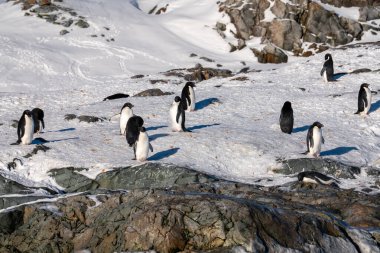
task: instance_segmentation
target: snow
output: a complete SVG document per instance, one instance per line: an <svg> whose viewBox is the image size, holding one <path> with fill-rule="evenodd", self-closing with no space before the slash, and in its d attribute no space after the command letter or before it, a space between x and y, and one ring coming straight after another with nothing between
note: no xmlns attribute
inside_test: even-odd
<svg viewBox="0 0 380 253"><path fill-rule="evenodd" d="M315 2L322 6L325 9L329 11L335 12L338 16L344 17L349 19L358 20L360 15L359 11L359 7L349 7L351 8L343 7L336 7L332 5L322 3L320 0L313 0L313 2Z"/></svg>
<svg viewBox="0 0 380 253"><path fill-rule="evenodd" d="M260 65L249 49L230 54L228 45L213 28L217 21L223 18L217 10L216 0L206 0L195 4L191 1L169 1L168 12L160 15L149 15L145 13L156 4L146 0L135 3L122 0L107 1L95 0L65 0L64 4L74 9L88 20L91 26L87 29L72 27L69 34L60 37L59 31L63 28L33 17L25 17L18 6L0 1L0 39L2 43L0 50L0 134L2 138L0 145L0 164L2 175L29 186L60 188L47 172L52 169L72 166L89 168L81 173L92 178L115 167L135 166L141 164L133 160L133 152L119 132L117 113L126 101L134 105L133 112L143 118L154 149L148 162L172 163L193 168L226 179L267 186L283 184L295 180L293 176L276 175L271 171L279 166L278 160L283 159L305 157L307 128L315 121L320 121L324 126L325 143L322 147L322 156L360 166L380 168L380 95L375 93L370 114L366 118L355 115L360 84L366 81L374 91L379 91L378 72L342 76L337 82L325 84L319 74L324 58L323 54L305 58L289 57L289 63L280 65ZM252 69L262 71L238 75L248 77L248 81L235 81L234 77L222 79L215 78L196 84L197 111L186 114L186 126L193 133L172 133L169 127L169 108L175 95L159 97L136 97L102 102L103 98L116 93L127 93L131 96L149 88L158 88L180 94L185 81L178 78L164 76L161 71L181 67L192 67L197 63L212 67L219 63L236 72L244 67L242 60ZM38 107L44 109L46 129L38 136L50 141L46 145L52 148L45 153L41 151L30 158L23 158L36 145L9 145L17 140L16 129L10 126L13 120L19 120L23 110ZM379 69L380 46L364 45L356 48L330 50L335 64L335 72L348 72L361 68ZM281 107L286 100L292 102L295 118L295 132L290 135L281 133L278 123ZM342 187L359 190L373 184L376 179L369 177L364 172L356 180L342 180ZM90 115L107 118L112 120L89 124L77 120L65 121L64 115L72 113L78 115ZM6 165L16 157L22 160L15 170L9 171ZM211 58L216 62L205 62L196 57L188 57L192 53ZM150 80L165 79L167 83L150 84ZM134 74L146 74L143 79L130 79ZM115 42L106 42L113 37ZM94 34L106 36L90 37Z"/></svg>

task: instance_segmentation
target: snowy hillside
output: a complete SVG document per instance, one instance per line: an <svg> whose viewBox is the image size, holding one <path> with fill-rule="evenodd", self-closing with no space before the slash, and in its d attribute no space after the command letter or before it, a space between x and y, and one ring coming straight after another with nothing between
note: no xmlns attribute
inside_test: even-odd
<svg viewBox="0 0 380 253"><path fill-rule="evenodd" d="M215 0L199 1L173 1L165 15L149 15L150 1L137 1L65 0L63 4L74 9L89 22L90 27L86 29L74 27L64 36L59 35L61 27L33 17L25 17L19 6L2 0L0 4L0 106L0 134L2 138L0 145L0 158L1 174L30 186L54 186L55 182L46 173L51 169L71 166L90 168L85 174L91 177L115 167L140 164L132 160L133 152L119 132L117 114L126 101L134 105L133 112L144 119L154 150L148 160L187 166L224 178L243 182L267 185L280 184L296 179L276 174L271 170L279 167L281 159L305 157L307 128L315 121L323 122L325 143L322 147L322 156L362 167L380 168L380 99L379 68L380 44L364 44L354 47L325 51L333 55L336 73L347 73L367 67L371 72L342 75L336 82L324 83L319 74L324 60L324 53L305 58L290 57L288 64L274 65L260 65L249 48L228 54L229 45L213 28L221 17ZM172 69L193 67L196 63L215 68L219 65L236 73L245 66L251 71L228 78L214 78L198 83L196 89L197 111L186 114L186 125L193 133L172 133L168 125L169 107L175 95L156 97L131 97L149 88L159 88L179 95L185 82L182 78L165 76L162 72ZM52 149L24 158L35 146L8 145L17 139L16 128L11 126L13 120L19 120L23 110L39 107L45 111L46 128L40 136L50 142L45 145ZM354 115L357 108L357 96L360 84L367 82L374 93L369 117ZM295 116L295 129L292 135L283 134L279 129L278 120L282 105L287 100L292 102ZM365 171L357 179L342 181L342 187L360 189L374 185L376 178L367 177ZM94 123L64 120L65 114L88 115L112 119ZM127 93L131 98L108 101L101 101L106 97L115 93ZM21 159L15 170L9 171L6 165L15 158ZM207 62L198 57L208 57L216 62ZM143 78L131 79L135 74L144 74ZM189 57L193 52L197 57Z"/></svg>

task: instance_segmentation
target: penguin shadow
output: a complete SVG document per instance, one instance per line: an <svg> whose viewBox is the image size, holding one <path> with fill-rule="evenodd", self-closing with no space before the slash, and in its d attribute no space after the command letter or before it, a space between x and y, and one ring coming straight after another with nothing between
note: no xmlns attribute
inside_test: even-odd
<svg viewBox="0 0 380 253"><path fill-rule="evenodd" d="M337 73L333 75L333 81L336 81L342 77L348 74L347 72L340 72L342 73Z"/></svg>
<svg viewBox="0 0 380 253"><path fill-rule="evenodd" d="M292 132L293 133L295 133L307 131L309 129L310 125L303 125L305 126L294 128Z"/></svg>
<svg viewBox="0 0 380 253"><path fill-rule="evenodd" d="M320 154L320 156L324 156L337 155L343 155L350 152L350 151L357 150L359 149L355 147L338 147L330 150L322 151Z"/></svg>
<svg viewBox="0 0 380 253"><path fill-rule="evenodd" d="M214 126L220 125L220 123L216 123L212 124L204 125L199 125L186 128L191 131L195 130L209 127Z"/></svg>
<svg viewBox="0 0 380 253"><path fill-rule="evenodd" d="M380 108L380 100L379 100L376 102L371 104L371 107L369 113L372 113L376 111Z"/></svg>
<svg viewBox="0 0 380 253"><path fill-rule="evenodd" d="M149 138L150 141L153 141L159 138L169 136L169 134L153 134L155 135L150 135Z"/></svg>
<svg viewBox="0 0 380 253"><path fill-rule="evenodd" d="M147 126L146 131L152 131L163 128L168 127L169 126L163 125L159 126L148 127Z"/></svg>
<svg viewBox="0 0 380 253"><path fill-rule="evenodd" d="M77 140L80 138L78 137L72 137L74 138L69 138L53 140L46 140L42 138L35 138L32 142L31 144L36 144L34 145L49 143L59 142L64 141L73 140Z"/></svg>
<svg viewBox="0 0 380 253"><path fill-rule="evenodd" d="M77 129L75 128L68 128L64 129L54 130L46 131L46 133L53 132L61 132L74 131Z"/></svg>
<svg viewBox="0 0 380 253"><path fill-rule="evenodd" d="M195 110L199 110L203 109L208 106L214 103L219 101L219 99L215 98L209 98L196 102L195 106Z"/></svg>
<svg viewBox="0 0 380 253"><path fill-rule="evenodd" d="M149 161L157 161L167 157L169 157L173 155L178 152L179 148L173 148L171 149L170 149L156 153L147 159Z"/></svg>

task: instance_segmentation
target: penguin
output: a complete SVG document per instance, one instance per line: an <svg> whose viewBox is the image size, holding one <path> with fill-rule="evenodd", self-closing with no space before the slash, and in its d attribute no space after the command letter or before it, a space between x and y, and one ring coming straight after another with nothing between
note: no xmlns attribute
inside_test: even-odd
<svg viewBox="0 0 380 253"><path fill-rule="evenodd" d="M17 143L19 144L21 143L25 145L27 145L31 144L33 140L34 128L34 122L32 112L29 110L25 110L22 115L18 123L17 133L18 135L18 139Z"/></svg>
<svg viewBox="0 0 380 253"><path fill-rule="evenodd" d="M194 82L187 82L183 88L182 91L181 96L181 100L184 101L184 109L189 112L195 110L195 96L194 89L193 89L195 86Z"/></svg>
<svg viewBox="0 0 380 253"><path fill-rule="evenodd" d="M331 54L326 54L325 57L325 61L323 65L323 67L320 73L320 74L323 78L325 82L333 81L335 79L333 78L334 74L333 61Z"/></svg>
<svg viewBox="0 0 380 253"><path fill-rule="evenodd" d="M125 135L125 131L128 120L133 116L133 112L132 109L134 106L130 103L125 103L122 108L120 114L120 133L121 135Z"/></svg>
<svg viewBox="0 0 380 253"><path fill-rule="evenodd" d="M180 132L182 131L187 132L191 132L191 131L186 129L185 124L185 113L184 104L187 101L181 100L180 96L176 96L170 108L170 121L171 127L173 132Z"/></svg>
<svg viewBox="0 0 380 253"><path fill-rule="evenodd" d="M306 171L298 174L298 181L306 183L320 184L325 185L331 185L337 187L338 187L337 183L339 183L339 181L331 177L325 175L321 173L314 171Z"/></svg>
<svg viewBox="0 0 380 253"><path fill-rule="evenodd" d="M144 123L143 119L139 116L132 116L128 121L126 127L126 131L125 129L127 143L128 143L130 147L133 147L134 153L135 155L136 153L136 143L139 137L140 131L140 127L142 127ZM133 158L136 159L136 158L137 157Z"/></svg>
<svg viewBox="0 0 380 253"><path fill-rule="evenodd" d="M32 112L34 123L34 133L38 133L39 134L41 130L45 128L44 119L44 111L42 109L38 108L33 108L31 112Z"/></svg>
<svg viewBox="0 0 380 253"><path fill-rule="evenodd" d="M313 156L315 157L319 157L321 149L321 145L324 144L324 139L322 135L322 130L321 128L325 126L319 122L314 122L309 128L307 135L307 151L302 154L306 154L308 153Z"/></svg>
<svg viewBox="0 0 380 253"><path fill-rule="evenodd" d="M370 85L366 83L363 83L360 87L360 89L358 95L358 109L356 113L354 114L360 114L367 115L370 109L372 100L372 96L371 91L368 86Z"/></svg>
<svg viewBox="0 0 380 253"><path fill-rule="evenodd" d="M286 101L283 106L281 110L281 113L279 121L280 125L281 131L285 133L291 134L293 130L294 119L293 114L293 110L291 104L291 102L287 101Z"/></svg>
<svg viewBox="0 0 380 253"><path fill-rule="evenodd" d="M153 148L149 141L149 138L147 133L145 127L140 127L139 130L139 135L137 141L135 145L135 159L141 162L146 161L149 151L153 152Z"/></svg>

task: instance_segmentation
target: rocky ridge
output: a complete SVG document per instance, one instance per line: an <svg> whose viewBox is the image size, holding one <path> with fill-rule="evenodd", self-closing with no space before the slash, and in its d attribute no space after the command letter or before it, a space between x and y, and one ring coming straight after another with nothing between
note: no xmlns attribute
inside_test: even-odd
<svg viewBox="0 0 380 253"><path fill-rule="evenodd" d="M64 168L52 170L51 175L65 190L67 194L53 200L49 199L4 210L0 213L0 252L70 252L87 249L93 252L145 251L152 250L159 252L271 252L288 251L313 252L328 251L343 252L378 252L380 244L380 205L378 196L365 194L322 185L303 184L297 181L278 187L264 187L226 181L182 167L161 164L149 163L135 167L119 168L100 174L94 180L80 174L85 168ZM337 168L347 170L336 163Z"/></svg>

